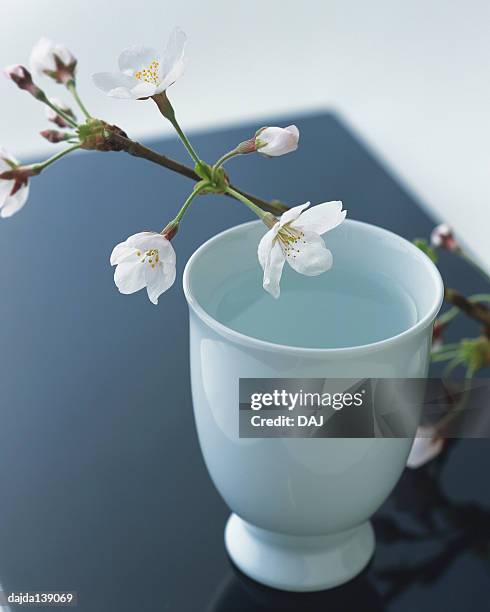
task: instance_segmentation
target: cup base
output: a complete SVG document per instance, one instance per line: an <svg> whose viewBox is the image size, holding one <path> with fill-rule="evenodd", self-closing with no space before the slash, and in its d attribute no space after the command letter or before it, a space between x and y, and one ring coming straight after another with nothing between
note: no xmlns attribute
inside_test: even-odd
<svg viewBox="0 0 490 612"><path fill-rule="evenodd" d="M298 592L318 591L338 586L355 577L366 566L374 552L375 542L374 534L370 521L366 522L357 527L335 534L320 536L295 536L269 531L253 526L233 513L228 520L225 530L225 542L227 550L232 560L241 571L254 580L272 588Z"/></svg>

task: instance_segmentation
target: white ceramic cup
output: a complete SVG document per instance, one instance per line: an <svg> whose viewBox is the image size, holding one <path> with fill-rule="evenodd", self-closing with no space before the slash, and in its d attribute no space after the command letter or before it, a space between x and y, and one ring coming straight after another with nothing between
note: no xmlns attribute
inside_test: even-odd
<svg viewBox="0 0 490 612"><path fill-rule="evenodd" d="M419 378L427 376L433 323L443 300L443 283L437 268L418 248L397 235L372 225L348 220L326 236L336 264L356 266L360 260L402 285L415 304L417 313L415 323L398 335L368 345L329 349L295 347L276 344L236 332L209 314L208 309L217 288L257 266L257 244L266 229L260 221L233 227L210 239L195 252L188 262L184 274L184 290L190 312L190 347L192 390L196 424L203 455L213 482L233 513L228 521L225 532L226 547L233 561L245 574L271 587L296 591L311 591L333 587L349 580L364 568L374 551L374 535L369 519L385 500L401 475L412 443L412 438L346 438L340 439L238 438L239 378Z"/></svg>

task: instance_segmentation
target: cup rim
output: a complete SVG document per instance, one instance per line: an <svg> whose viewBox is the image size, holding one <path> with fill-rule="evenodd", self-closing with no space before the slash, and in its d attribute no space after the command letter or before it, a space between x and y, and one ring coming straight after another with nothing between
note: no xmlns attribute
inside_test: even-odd
<svg viewBox="0 0 490 612"><path fill-rule="evenodd" d="M185 297L189 307L204 323L222 337L247 347L302 356L317 356L340 357L364 354L385 348L416 334L433 322L442 305L444 294L444 286L442 278L438 269L428 256L412 243L395 233L375 225L347 218L344 223L366 227L371 232L388 235L393 239L404 244L416 258L423 262L432 277L436 289L434 299L426 314L407 329L393 336L371 343L354 346L331 348L321 348L294 346L271 342L239 332L223 324L207 312L201 305L193 293L191 286L191 279L192 267L202 254L209 249L224 236L240 232L244 227L261 224L260 220L251 221L234 226L216 234L201 245L188 260L184 270L182 283Z"/></svg>

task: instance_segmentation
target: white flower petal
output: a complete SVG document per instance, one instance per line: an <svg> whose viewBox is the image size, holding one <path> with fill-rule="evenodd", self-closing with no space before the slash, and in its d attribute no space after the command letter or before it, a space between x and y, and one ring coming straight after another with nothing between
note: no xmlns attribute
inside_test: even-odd
<svg viewBox="0 0 490 612"><path fill-rule="evenodd" d="M153 304L157 305L159 296L170 288L174 283L176 276L176 270L175 266L171 266L160 263L154 269L147 267L146 273L147 285L147 291L148 297Z"/></svg>
<svg viewBox="0 0 490 612"><path fill-rule="evenodd" d="M280 294L280 281L284 264L286 260L283 252L279 244L276 240L270 252L269 257L264 268L263 283L263 288L275 298L279 298Z"/></svg>
<svg viewBox="0 0 490 612"><path fill-rule="evenodd" d="M111 254L110 258L110 262L111 266L117 265L130 258L134 255L136 255L136 251L134 247L128 246L127 242L122 242L115 246Z"/></svg>
<svg viewBox="0 0 490 612"><path fill-rule="evenodd" d="M165 90L177 80L183 74L185 67L184 53L187 40L187 35L178 27L172 31L163 56L160 68L160 78L161 82L157 88L157 94Z"/></svg>
<svg viewBox="0 0 490 612"><path fill-rule="evenodd" d="M263 146L259 146L258 151L268 156L279 156L293 151L298 148L299 134L299 130L294 124L286 128L274 127L267 127L258 134L258 144Z"/></svg>
<svg viewBox="0 0 490 612"><path fill-rule="evenodd" d="M134 99L142 99L150 97L156 94L157 88L155 84L139 81L130 91L131 97Z"/></svg>
<svg viewBox="0 0 490 612"><path fill-rule="evenodd" d="M144 231L135 234L128 237L126 241L127 244L136 248L141 249L145 244L149 244L148 241L154 237L160 235L155 232L149 231Z"/></svg>
<svg viewBox="0 0 490 612"><path fill-rule="evenodd" d="M158 301L158 297L174 283L176 275L176 254L170 242L160 234L156 232L141 232L131 236L125 241L119 244L114 248L110 259L111 265L117 265L114 276L114 280L121 293L132 293L146 287L149 299L156 305Z"/></svg>
<svg viewBox="0 0 490 612"><path fill-rule="evenodd" d="M301 215L302 211L310 205L310 202L306 202L305 204L299 205L295 207L291 208L282 214L279 222L281 227L288 223L292 223Z"/></svg>
<svg viewBox="0 0 490 612"><path fill-rule="evenodd" d="M14 195L9 195L5 200L0 210L0 217L5 218L10 217L19 211L25 204L27 200L29 192L29 185L21 187Z"/></svg>
<svg viewBox="0 0 490 612"><path fill-rule="evenodd" d="M444 439L437 436L435 429L431 426L420 426L417 430L417 436L414 440L406 465L410 468L415 469L420 467L435 458L442 451L444 444Z"/></svg>
<svg viewBox="0 0 490 612"><path fill-rule="evenodd" d="M121 293L126 294L130 294L138 291L146 286L145 270L146 266L139 261L133 262L124 262L124 261L117 266L114 275L114 282Z"/></svg>
<svg viewBox="0 0 490 612"><path fill-rule="evenodd" d="M56 65L53 54L54 44L53 42L45 37L42 37L34 47L31 52L29 61L32 73L39 74L45 71L45 70L52 71L56 70Z"/></svg>
<svg viewBox="0 0 490 612"><path fill-rule="evenodd" d="M154 48L142 45L134 45L124 50L119 56L118 65L121 72L129 76L133 76L134 72L140 71L142 69L147 69L154 60L159 61L159 55Z"/></svg>
<svg viewBox="0 0 490 612"><path fill-rule="evenodd" d="M14 181L0 180L0 207L2 207L9 196L14 186Z"/></svg>
<svg viewBox="0 0 490 612"><path fill-rule="evenodd" d="M64 63L62 64L68 65L72 63L75 59L70 51L65 45L59 44L55 44L53 49L53 53Z"/></svg>
<svg viewBox="0 0 490 612"><path fill-rule="evenodd" d="M299 137L300 135L299 130L296 125L293 124L285 128L285 130L291 134L297 141L299 141Z"/></svg>
<svg viewBox="0 0 490 612"><path fill-rule="evenodd" d="M338 201L333 201L320 204L312 207L305 211L297 221L291 225L303 228L305 230L311 231L321 235L339 225L345 219L346 211L342 211L342 202Z"/></svg>
<svg viewBox="0 0 490 612"><path fill-rule="evenodd" d="M99 73L92 74L92 79L96 87L114 97L131 97L130 90L132 88L138 83L137 79L117 72L103 72ZM124 91L128 95L122 95Z"/></svg>
<svg viewBox="0 0 490 612"><path fill-rule="evenodd" d="M107 96L112 97L118 99L135 99L133 95L132 96L131 91L126 88L120 87L108 91Z"/></svg>
<svg viewBox="0 0 490 612"><path fill-rule="evenodd" d="M128 246L138 249L144 252L153 249L158 249L160 254L160 260L175 264L176 258L175 252L170 242L160 234L156 232L141 232L129 237L126 242L127 242Z"/></svg>
<svg viewBox="0 0 490 612"><path fill-rule="evenodd" d="M11 168L10 164L19 165L19 161L4 148L0 146L0 172ZM11 164L7 163L7 159L9 163Z"/></svg>
<svg viewBox="0 0 490 612"><path fill-rule="evenodd" d="M265 270L274 242L277 232L279 226L277 224L267 232L262 238L259 243L258 248L258 256L259 262L263 270Z"/></svg>
<svg viewBox="0 0 490 612"><path fill-rule="evenodd" d="M47 71L52 72L57 71L56 58L58 58L66 67L75 62L75 58L66 46L52 41L52 40L42 37L31 51L30 62L31 71L36 74L41 74Z"/></svg>
<svg viewBox="0 0 490 612"><path fill-rule="evenodd" d="M289 264L295 271L308 276L316 276L330 269L333 262L333 258L331 252L327 249L323 240L319 235L313 232L305 231L301 241L295 244L295 250L286 257Z"/></svg>

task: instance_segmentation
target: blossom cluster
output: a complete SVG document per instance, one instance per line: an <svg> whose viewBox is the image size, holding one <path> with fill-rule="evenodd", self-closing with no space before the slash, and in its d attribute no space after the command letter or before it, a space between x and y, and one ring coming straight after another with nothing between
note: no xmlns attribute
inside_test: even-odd
<svg viewBox="0 0 490 612"><path fill-rule="evenodd" d="M130 294L145 289L151 302L156 305L160 296L172 286L176 278L176 253L172 242L189 207L197 196L208 193L225 194L241 202L264 223L266 230L257 247L258 262L263 269L263 287L273 298L279 298L281 276L285 263L298 273L314 277L329 270L334 258L322 237L344 221L346 214L340 201L325 202L311 207L309 202L289 208L277 201L267 202L233 187L223 165L235 157L255 153L271 159L294 152L298 148L300 133L295 124L285 127L265 126L210 164L201 159L179 124L167 90L184 74L187 37L180 28L175 27L163 51L142 45L129 47L119 55L117 71L93 74L94 85L111 97L124 100L153 100L162 115L175 129L194 165L189 167L168 158L129 138L124 130L92 115L85 106L76 87L77 59L66 46L42 37L30 54L30 70L19 64L5 67L5 74L15 85L45 105L46 118L53 126L40 132L50 143L65 143L66 147L44 161L24 166L12 155L0 147L0 217L7 218L20 211L28 200L31 179L62 158L78 149L102 151L122 151L168 168L195 180L193 189L175 216L159 231L144 231L133 234L115 246L110 257L110 264L115 267L114 282L121 293ZM490 364L490 310L484 303L490 301L489 293L467 297L446 288L446 300L454 305L438 319L434 329L433 359L447 361L449 369L464 364L469 375ZM439 250L446 250L464 258L488 278L457 241L451 229L443 223L433 230L429 242L419 239L415 243L436 262ZM419 467L440 453L444 447L442 427L420 429L421 436L415 442L407 465ZM480 337L450 344L444 344L443 333L459 312L464 312L485 327ZM40 77L50 79L68 91L77 107L76 113L61 99L47 95L36 81Z"/></svg>
<svg viewBox="0 0 490 612"><path fill-rule="evenodd" d="M121 294L133 293L145 288L151 302L157 305L159 296L171 287L176 277L176 254L171 242L189 205L198 194L211 192L225 193L238 199L263 221L268 229L258 246L258 260L263 269L263 288L275 297L279 297L281 272L286 261L297 273L313 276L326 272L332 265L333 257L321 236L342 222L346 214L340 202L331 202L308 208L309 203L294 207L277 216L261 208L243 193L232 188L222 166L231 158L256 152L267 157L278 157L295 151L298 147L300 133L295 124L286 127L268 126L258 129L252 137L242 142L211 165L201 160L177 121L166 91L184 74L186 35L180 28L174 28L163 52L144 45L130 46L119 55L117 71L95 73L92 78L95 85L111 97L129 100L153 100L164 117L172 123L195 164L195 172L201 178L176 216L160 231L135 233L115 247L110 258L111 265L115 266L114 281ZM71 147L44 162L30 166L22 166L5 151L0 151L0 215L6 217L18 212L26 203L29 192L29 179L59 158L77 148L95 148L101 150L126 150L135 154L123 131L91 116L84 106L78 94L75 83L77 60L67 47L44 38L34 47L30 57L30 71L20 65L5 68L6 75L18 86L46 105L46 118L57 127L41 131L41 135L52 143L67 142ZM47 76L70 91L85 117L85 121L80 124L71 108L60 99L48 97L33 80L31 72L36 76Z"/></svg>

